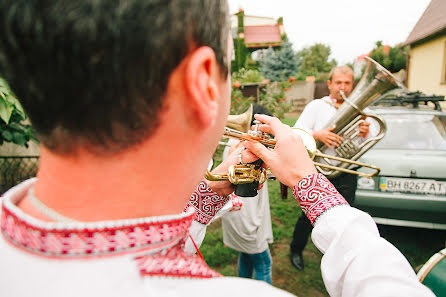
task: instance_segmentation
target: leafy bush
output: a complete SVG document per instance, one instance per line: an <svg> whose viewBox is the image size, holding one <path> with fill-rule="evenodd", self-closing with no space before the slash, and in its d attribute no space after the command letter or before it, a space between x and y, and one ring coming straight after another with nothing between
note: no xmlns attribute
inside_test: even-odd
<svg viewBox="0 0 446 297"><path fill-rule="evenodd" d="M28 147L27 143L31 140L37 141L34 135L33 128L28 124L24 124L27 117L21 105L18 100L12 92L4 79L0 78L0 145L5 142L9 142Z"/></svg>
<svg viewBox="0 0 446 297"><path fill-rule="evenodd" d="M257 70L251 69L247 69L243 68L236 72L232 73L231 78L233 82L237 82L237 81L242 84L247 83L255 83L260 82L264 80L264 78L262 75L262 73Z"/></svg>
<svg viewBox="0 0 446 297"><path fill-rule="evenodd" d="M236 88L232 88L231 101L230 115L235 115L240 114L244 112L249 108L250 104L254 104L254 98L252 97L244 97L240 89Z"/></svg>
<svg viewBox="0 0 446 297"><path fill-rule="evenodd" d="M266 108L273 113L273 115L280 119L282 119L285 113L290 109L291 105L286 99L284 90L284 86L289 86L289 82L274 82L267 85L263 92L261 93L260 98L259 104L263 105Z"/></svg>

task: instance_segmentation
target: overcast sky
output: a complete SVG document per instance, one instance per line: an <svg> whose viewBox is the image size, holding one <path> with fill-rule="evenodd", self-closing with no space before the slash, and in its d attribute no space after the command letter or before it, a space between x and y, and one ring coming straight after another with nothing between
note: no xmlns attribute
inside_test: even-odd
<svg viewBox="0 0 446 297"><path fill-rule="evenodd" d="M231 14L237 12L240 7L244 9L246 15L267 16L276 18L283 16L285 30L296 51L319 42L329 45L332 53L330 58L336 59L339 64L352 62L358 55L369 53L373 48L377 40L382 40L386 44L393 46L406 40L408 36L428 5L431 0L307 0L228 0Z"/></svg>

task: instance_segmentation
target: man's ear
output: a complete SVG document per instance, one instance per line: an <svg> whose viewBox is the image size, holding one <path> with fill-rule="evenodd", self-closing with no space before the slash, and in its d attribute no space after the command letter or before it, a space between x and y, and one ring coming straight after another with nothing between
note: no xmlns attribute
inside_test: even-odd
<svg viewBox="0 0 446 297"><path fill-rule="evenodd" d="M213 124L219 111L219 107L221 96L221 79L220 70L213 50L210 47L204 46L190 52L185 68L185 85L186 93L191 109L192 113L191 115L198 124L207 126Z"/></svg>

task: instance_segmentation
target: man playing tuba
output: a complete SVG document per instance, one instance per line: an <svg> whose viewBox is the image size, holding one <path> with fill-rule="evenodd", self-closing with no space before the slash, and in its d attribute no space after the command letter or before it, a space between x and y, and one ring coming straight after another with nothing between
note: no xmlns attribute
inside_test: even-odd
<svg viewBox="0 0 446 297"><path fill-rule="evenodd" d="M324 144L329 148L338 147L342 141L342 137L332 132L335 127L324 128L333 117L344 100L340 92L342 90L347 98L353 90L353 72L351 68L347 66L338 66L331 70L327 84L330 94L322 98L311 101L305 108L294 126L295 127L302 128L312 133L315 140ZM290 245L290 260L293 266L300 270L304 270L304 264L302 254L313 226L305 215L301 215L296 223L293 235L293 239ZM354 174L342 173L340 175L329 179L337 189L351 205L354 200L357 183L357 178ZM360 135L366 135L369 131L370 122L362 122L359 126Z"/></svg>

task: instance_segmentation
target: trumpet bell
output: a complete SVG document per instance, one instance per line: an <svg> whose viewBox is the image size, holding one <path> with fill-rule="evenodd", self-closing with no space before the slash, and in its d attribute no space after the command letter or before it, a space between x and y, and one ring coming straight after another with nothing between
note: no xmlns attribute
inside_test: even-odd
<svg viewBox="0 0 446 297"><path fill-rule="evenodd" d="M311 160L313 160L316 156L317 148L315 139L312 136L309 132L303 129L299 128L292 128L293 132L301 137L301 139L304 145Z"/></svg>
<svg viewBox="0 0 446 297"><path fill-rule="evenodd" d="M241 114L237 115L229 115L227 121L226 127L240 131L245 133L249 131L250 130L253 114L253 105L251 104L248 109L248 110Z"/></svg>

